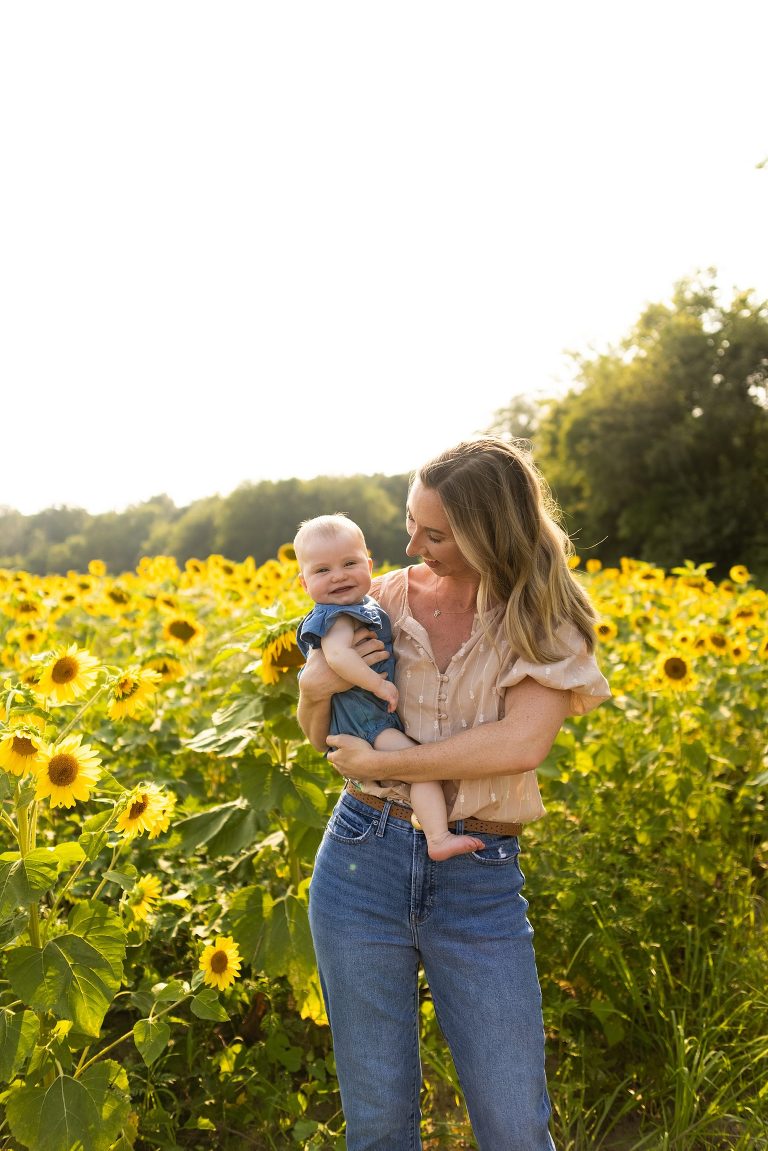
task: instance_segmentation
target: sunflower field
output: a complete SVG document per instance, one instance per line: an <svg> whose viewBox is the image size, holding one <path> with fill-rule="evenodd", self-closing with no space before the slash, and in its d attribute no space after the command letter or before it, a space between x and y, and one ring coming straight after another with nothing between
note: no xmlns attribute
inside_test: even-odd
<svg viewBox="0 0 768 1151"><path fill-rule="evenodd" d="M144 558L135 571L112 576L97 559L85 571L45 577L0 570L0 650L3 670L0 738L0 1147L9 1151L116 1151L187 1148L342 1149L345 1143L330 1040L306 920L311 863L342 782L297 728L297 622L311 605L299 585L292 548L259 566L214 555L179 566L171 556ZM617 569L575 564L599 612L599 659L614 696L590 715L567 721L539 773L548 817L526 829L522 844L547 1027L554 1132L558 1149L768 1149L768 971L765 674L768 646L765 594L740 565L715 584L706 565L662 569L626 558ZM474 1147L426 985L422 990L424 1147L433 1150Z"/></svg>

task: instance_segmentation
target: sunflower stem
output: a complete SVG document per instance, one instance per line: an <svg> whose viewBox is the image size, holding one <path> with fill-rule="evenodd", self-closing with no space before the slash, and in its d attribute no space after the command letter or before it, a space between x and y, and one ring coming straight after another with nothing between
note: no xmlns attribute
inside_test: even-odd
<svg viewBox="0 0 768 1151"><path fill-rule="evenodd" d="M124 845L124 842L119 842L113 849L112 857L106 871L109 872L113 868L118 857ZM92 898L96 899L103 889L107 882L109 882L106 872L101 881L93 893Z"/></svg>
<svg viewBox="0 0 768 1151"><path fill-rule="evenodd" d="M124 1042L133 1036L133 1029L129 1030L90 1058L87 1062L83 1063L82 1058L73 1076L76 1080L90 1066L101 1059L111 1051ZM191 998L193 993L189 992L178 1000L159 1011L155 1013L150 1013L153 1019L157 1019L178 1007L182 1003L187 999Z"/></svg>
<svg viewBox="0 0 768 1151"><path fill-rule="evenodd" d="M20 841L20 835L19 830L9 815L5 811L0 811L0 821L11 833L14 839L19 843Z"/></svg>
<svg viewBox="0 0 768 1151"><path fill-rule="evenodd" d="M55 916L67 891L70 889L88 861L87 856L81 860L67 880L57 896L45 923L43 931L43 942L45 942L49 924L55 921ZM103 827L102 831L106 832L114 818L114 813Z"/></svg>
<svg viewBox="0 0 768 1151"><path fill-rule="evenodd" d="M69 733L81 717L105 690L107 684L103 683L96 691L81 707L70 721L59 734L56 741L58 745Z"/></svg>

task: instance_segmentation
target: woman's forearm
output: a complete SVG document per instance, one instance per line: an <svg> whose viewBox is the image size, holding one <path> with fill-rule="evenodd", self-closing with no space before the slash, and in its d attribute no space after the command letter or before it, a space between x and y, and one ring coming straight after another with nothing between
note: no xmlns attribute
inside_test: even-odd
<svg viewBox="0 0 768 1151"><path fill-rule="evenodd" d="M369 781L386 777L410 783L433 780L485 778L490 776L522 773L533 770L544 760L569 710L569 693L542 687L529 680L509 691L505 717L461 732L444 740L386 752L376 752L363 741L343 736L334 737L335 750L329 755L329 760L345 776Z"/></svg>

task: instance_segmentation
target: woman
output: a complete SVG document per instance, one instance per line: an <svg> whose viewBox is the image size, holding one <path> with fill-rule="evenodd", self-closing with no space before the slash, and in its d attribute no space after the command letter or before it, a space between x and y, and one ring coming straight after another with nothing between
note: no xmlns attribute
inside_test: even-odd
<svg viewBox="0 0 768 1151"><path fill-rule="evenodd" d="M416 746L385 753L350 735L327 737L331 695L346 687L324 664L321 653L311 653L300 679L299 722L316 748L334 747L328 758L344 777L361 782L364 790L344 791L330 820L317 857L310 890L310 922L332 1034L350 1151L412 1151L419 1146L418 971L423 966L441 1028L449 1044L480 1151L551 1151L540 991L518 857L521 826L544 815L535 773L567 715L587 712L611 695L594 659L593 609L568 567L569 539L558 525L545 481L526 454L502 439L482 438L461 443L423 466L412 480L407 507L408 554L422 563L383 575L370 590L392 619L401 717ZM410 821L408 783L441 779L453 829L480 835L485 849L438 863L428 859L423 833ZM379 659L380 644L362 631L358 648L370 664ZM403 786L377 786L376 781L402 780Z"/></svg>

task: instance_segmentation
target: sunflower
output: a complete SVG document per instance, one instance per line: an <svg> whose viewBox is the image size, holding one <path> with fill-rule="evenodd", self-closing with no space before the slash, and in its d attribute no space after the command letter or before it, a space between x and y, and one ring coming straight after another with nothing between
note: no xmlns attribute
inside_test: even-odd
<svg viewBox="0 0 768 1151"><path fill-rule="evenodd" d="M136 713L146 707L146 702L156 691L161 679L160 673L154 669L133 667L124 672L110 689L110 702L108 706L108 716L114 720L134 717Z"/></svg>
<svg viewBox="0 0 768 1151"><path fill-rule="evenodd" d="M160 881L155 875L148 875L138 880L129 898L129 906L135 918L145 922L154 909L153 904L160 898L162 889Z"/></svg>
<svg viewBox="0 0 768 1151"><path fill-rule="evenodd" d="M679 652L668 651L661 654L656 663L656 679L658 686L665 687L675 691L684 691L691 687L696 681L691 669L691 664L687 654Z"/></svg>
<svg viewBox="0 0 768 1151"><path fill-rule="evenodd" d="M164 821L167 804L166 797L155 784L151 783L134 788L128 796L125 807L117 818L116 827L122 834L125 839L131 839L147 831L151 834Z"/></svg>
<svg viewBox="0 0 768 1151"><path fill-rule="evenodd" d="M95 577L99 578L105 576L107 572L106 564L102 560L94 559L88 563L88 572Z"/></svg>
<svg viewBox="0 0 768 1151"><path fill-rule="evenodd" d="M297 559L295 551L292 543L285 543L280 546L277 551L277 558L282 563L297 564Z"/></svg>
<svg viewBox="0 0 768 1151"><path fill-rule="evenodd" d="M204 950L200 959L199 967L204 973L204 982L209 986L222 990L226 989L239 977L242 960L237 946L232 937L217 937L215 944L209 944Z"/></svg>
<svg viewBox="0 0 768 1151"><path fill-rule="evenodd" d="M612 621L603 619L596 623L595 628L596 634L601 641L609 641L617 637L618 631L617 625Z"/></svg>
<svg viewBox="0 0 768 1151"><path fill-rule="evenodd" d="M42 750L44 742L39 731L31 725L20 722L0 735L0 767L17 776L23 776L42 762Z"/></svg>
<svg viewBox="0 0 768 1151"><path fill-rule="evenodd" d="M736 584L742 585L748 583L752 577L746 567L742 565L733 565L729 571L729 575L732 581Z"/></svg>
<svg viewBox="0 0 768 1151"><path fill-rule="evenodd" d="M163 629L163 637L166 641L184 648L201 640L205 634L203 627L189 615L173 614L166 619Z"/></svg>
<svg viewBox="0 0 768 1151"><path fill-rule="evenodd" d="M70 735L57 745L49 744L41 748L41 761L34 767L37 778L36 799L50 798L51 807L73 807L77 801L88 801L91 790L100 772L100 756L90 745L81 745L81 736Z"/></svg>
<svg viewBox="0 0 768 1151"><path fill-rule="evenodd" d="M731 645L728 637L724 632L713 630L707 633L705 638L707 649L716 654L723 655L728 653Z"/></svg>
<svg viewBox="0 0 768 1151"><path fill-rule="evenodd" d="M602 562L599 559L591 558L586 561L586 571L590 574L595 574L601 570L602 566Z"/></svg>
<svg viewBox="0 0 768 1151"><path fill-rule="evenodd" d="M42 668L35 688L38 694L49 698L55 703L66 703L74 700L92 688L98 675L99 662L84 649L79 649L75 642L67 648L61 648L54 652L52 657Z"/></svg>
<svg viewBox="0 0 768 1151"><path fill-rule="evenodd" d="M4 611L12 618L25 625L39 620L44 617L43 603L31 596L23 595L4 605Z"/></svg>
<svg viewBox="0 0 768 1151"><path fill-rule="evenodd" d="M731 620L734 625L743 629L748 628L758 623L759 619L759 615L757 610L752 604L744 603L735 609L731 614Z"/></svg>
<svg viewBox="0 0 768 1151"><path fill-rule="evenodd" d="M731 643L730 654L731 663L740 664L746 662L750 657L750 647L748 643L743 640L738 640Z"/></svg>
<svg viewBox="0 0 768 1151"><path fill-rule="evenodd" d="M26 652L34 652L41 646L45 633L40 629L33 627L22 627L10 629L5 637L9 643L18 645L20 649Z"/></svg>
<svg viewBox="0 0 768 1151"><path fill-rule="evenodd" d="M295 628L284 632L270 641L262 651L261 660L261 678L265 684L276 684L282 676L292 669L300 667L304 664L305 660L296 642Z"/></svg>
<svg viewBox="0 0 768 1151"><path fill-rule="evenodd" d="M156 838L162 833L168 830L176 804L176 795L170 791L163 794L163 807L162 812L148 832L148 838L151 840Z"/></svg>
<svg viewBox="0 0 768 1151"><path fill-rule="evenodd" d="M177 681L183 676L185 671L184 666L181 661L169 653L165 653L161 652L146 660L144 666L157 672L160 676L162 682L169 683Z"/></svg>

